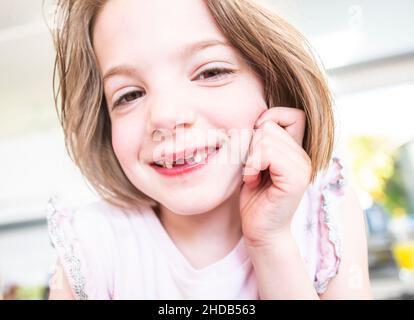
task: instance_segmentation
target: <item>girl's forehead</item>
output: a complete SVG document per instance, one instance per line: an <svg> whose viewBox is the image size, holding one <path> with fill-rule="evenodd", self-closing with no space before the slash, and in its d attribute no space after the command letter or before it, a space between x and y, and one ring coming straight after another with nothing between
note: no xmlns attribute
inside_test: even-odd
<svg viewBox="0 0 414 320"><path fill-rule="evenodd" d="M100 9L95 20L94 31L94 39L106 38L114 41L127 35L134 37L137 41L166 40L173 38L185 39L194 34L205 33L211 35L220 33L204 1L200 0L171 0L167 1L163 0L117 0L113 1L107 1L105 5Z"/></svg>
<svg viewBox="0 0 414 320"><path fill-rule="evenodd" d="M203 0L173 0L169 1L161 0L113 0L106 3L97 14L93 31L93 45L99 62L104 70L110 67L107 62L111 60L131 60L131 58L138 58L137 54L157 59L157 53L180 54L185 52L188 44L215 39L222 42L227 42L219 29Z"/></svg>

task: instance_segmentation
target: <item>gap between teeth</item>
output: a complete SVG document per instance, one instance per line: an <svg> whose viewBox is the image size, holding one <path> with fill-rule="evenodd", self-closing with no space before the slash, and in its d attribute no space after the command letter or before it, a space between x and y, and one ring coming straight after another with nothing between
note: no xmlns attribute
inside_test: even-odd
<svg viewBox="0 0 414 320"><path fill-rule="evenodd" d="M189 164L196 162L198 163L206 159L208 155L215 151L216 150L211 150L211 152L207 153L204 151L197 151L195 155L196 156L192 156L185 160L185 163L191 163ZM161 160L161 165L166 168L169 169L173 168L174 162L162 161ZM180 159L178 159L175 163L182 165L184 164L184 159L182 158Z"/></svg>

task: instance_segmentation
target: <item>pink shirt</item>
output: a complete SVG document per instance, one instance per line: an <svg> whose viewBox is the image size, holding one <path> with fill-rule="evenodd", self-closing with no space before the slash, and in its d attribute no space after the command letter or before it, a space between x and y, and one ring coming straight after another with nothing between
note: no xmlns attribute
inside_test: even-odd
<svg viewBox="0 0 414 320"><path fill-rule="evenodd" d="M134 210L127 210L116 207L103 200L97 201L73 210L68 209L56 197L49 200L47 211L49 236L60 260L71 287L74 296L78 299L258 299L258 290L253 267L244 244L243 237L227 256L201 269L193 268L171 239L151 207L141 207ZM330 279L335 276L338 270L341 255L339 226L336 220L338 211L337 207L345 182L340 158L333 157L328 170L319 173L315 181L305 193L293 218L291 229L298 246L310 278L319 294L324 292Z"/></svg>

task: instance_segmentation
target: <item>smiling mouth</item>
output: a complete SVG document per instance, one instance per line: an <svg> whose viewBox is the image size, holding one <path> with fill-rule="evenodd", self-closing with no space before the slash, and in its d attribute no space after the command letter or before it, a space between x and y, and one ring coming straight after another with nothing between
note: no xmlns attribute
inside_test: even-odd
<svg viewBox="0 0 414 320"><path fill-rule="evenodd" d="M208 147L198 148L192 151L185 152L185 156L181 155L174 154L159 160L153 162L152 165L161 168L169 169L181 167L186 167L195 165L205 163L206 159L210 156L217 152L222 146L218 145L214 147ZM180 153L183 154L183 152Z"/></svg>

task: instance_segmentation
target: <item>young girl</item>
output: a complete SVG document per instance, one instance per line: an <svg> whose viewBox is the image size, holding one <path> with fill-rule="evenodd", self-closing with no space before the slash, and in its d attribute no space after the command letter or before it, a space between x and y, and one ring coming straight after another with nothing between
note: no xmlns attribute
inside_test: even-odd
<svg viewBox="0 0 414 320"><path fill-rule="evenodd" d="M267 8L251 0L87 0L60 0L58 4L54 32L57 55L56 65L60 80L60 115L69 154L102 199L71 212L58 199L51 199L48 208L48 221L50 236L59 258L51 285L50 299L315 299L370 298L363 213L349 184L345 183L345 169L339 158L333 155L334 129L331 99L325 80L302 36L291 26Z"/></svg>

